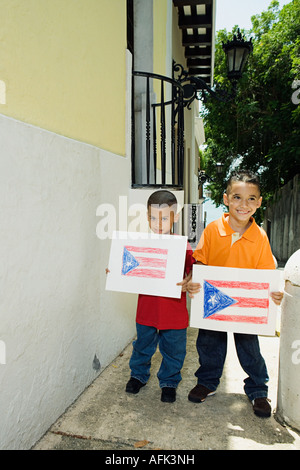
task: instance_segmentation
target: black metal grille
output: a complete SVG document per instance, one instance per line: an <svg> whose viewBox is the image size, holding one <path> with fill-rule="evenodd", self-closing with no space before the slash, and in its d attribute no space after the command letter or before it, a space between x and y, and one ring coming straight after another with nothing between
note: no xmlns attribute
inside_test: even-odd
<svg viewBox="0 0 300 470"><path fill-rule="evenodd" d="M183 189L184 165L184 105L183 88L179 82L171 78L151 73L134 71L133 75L132 126L132 187L172 187L176 189Z"/></svg>

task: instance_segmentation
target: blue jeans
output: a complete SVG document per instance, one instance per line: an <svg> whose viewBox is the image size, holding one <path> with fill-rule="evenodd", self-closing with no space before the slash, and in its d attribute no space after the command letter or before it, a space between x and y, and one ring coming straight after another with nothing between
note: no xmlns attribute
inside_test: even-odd
<svg viewBox="0 0 300 470"><path fill-rule="evenodd" d="M137 333L137 338L133 343L133 352L129 364L131 371L131 376L146 384L150 376L151 359L158 346L162 356L162 360L160 368L157 374L159 381L160 388L167 387L176 388L181 380L181 371L184 361L186 353L186 329L174 330L175 329L162 330L158 330L154 327L137 324L136 323Z"/></svg>
<svg viewBox="0 0 300 470"><path fill-rule="evenodd" d="M227 351L227 333L223 332L204 330L200 329L198 335L196 346L198 351L200 367L195 374L198 380L198 384L204 385L210 390L215 391L220 381L222 374ZM268 388L266 384L269 379L265 362L261 354L257 335L241 334L234 333L235 345L240 364L248 376L244 381L244 390L250 400L261 397L267 397L268 393Z"/></svg>

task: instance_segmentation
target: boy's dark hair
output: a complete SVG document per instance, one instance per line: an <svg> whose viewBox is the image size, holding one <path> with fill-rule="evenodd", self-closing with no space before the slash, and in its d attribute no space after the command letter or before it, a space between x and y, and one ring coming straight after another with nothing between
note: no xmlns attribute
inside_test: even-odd
<svg viewBox="0 0 300 470"><path fill-rule="evenodd" d="M161 206L165 205L170 207L175 206L177 206L177 200L175 196L172 192L165 190L158 190L151 194L148 200L147 205L147 209L149 209L149 207L154 205L158 207Z"/></svg>
<svg viewBox="0 0 300 470"><path fill-rule="evenodd" d="M227 182L226 189L226 193L228 194L229 193L231 189L231 185L235 182L242 182L251 184L256 185L259 191L260 192L261 192L260 181L259 176L251 171L247 170L240 170L232 172Z"/></svg>

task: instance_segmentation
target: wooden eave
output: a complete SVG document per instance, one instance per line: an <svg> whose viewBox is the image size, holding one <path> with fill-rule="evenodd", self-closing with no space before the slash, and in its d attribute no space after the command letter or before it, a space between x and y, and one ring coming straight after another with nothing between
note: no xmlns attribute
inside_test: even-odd
<svg viewBox="0 0 300 470"><path fill-rule="evenodd" d="M212 77L213 63L214 59L213 54L215 27L214 21L215 0L173 0L174 5L178 11L178 25L182 33L182 44L185 49L185 56L187 59L187 68L190 75L198 76L211 85Z"/></svg>

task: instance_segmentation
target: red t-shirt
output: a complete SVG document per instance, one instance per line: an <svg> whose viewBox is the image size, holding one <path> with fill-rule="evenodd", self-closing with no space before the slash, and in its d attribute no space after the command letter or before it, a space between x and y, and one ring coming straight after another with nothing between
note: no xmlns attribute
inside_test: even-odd
<svg viewBox="0 0 300 470"><path fill-rule="evenodd" d="M136 322L142 325L152 326L160 330L169 329L183 329L188 327L189 319L186 303L186 293L183 292L180 299L146 295L140 294L138 300L136 319ZM193 257L193 251L189 243L187 243L187 247L185 265L185 274L189 273L195 261Z"/></svg>

